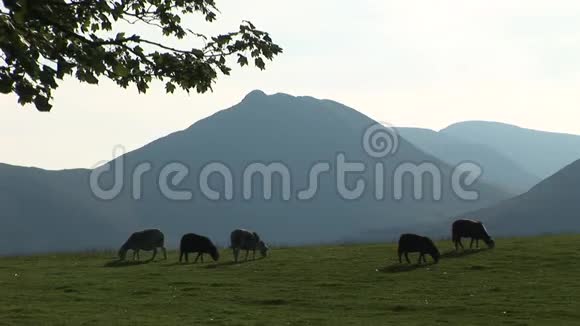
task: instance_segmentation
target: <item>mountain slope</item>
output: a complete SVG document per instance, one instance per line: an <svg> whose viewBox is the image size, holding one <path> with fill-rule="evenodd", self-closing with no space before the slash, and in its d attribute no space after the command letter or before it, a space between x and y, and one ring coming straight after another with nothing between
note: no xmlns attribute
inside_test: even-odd
<svg viewBox="0 0 580 326"><path fill-rule="evenodd" d="M580 136L567 134L540 131L522 128L502 123L478 121L470 121L452 125L440 131L440 133L475 143L484 144L491 148L496 150L520 166L525 167L526 170L543 179L547 178L569 164L580 158Z"/></svg>
<svg viewBox="0 0 580 326"><path fill-rule="evenodd" d="M480 200L473 202L460 201L451 189L450 166L421 151L401 137L397 153L380 160L370 157L362 146L363 134L376 122L352 109L332 101L278 94L268 96L261 91L251 92L240 104L196 123L187 129L159 140L125 156L126 176L141 162L154 162L152 171L144 177L145 199L135 204L138 214L147 225L153 224L162 216L172 219L167 231L176 237L183 229L197 230L219 239L227 239L230 229L241 226L256 229L273 242L295 244L333 241L371 229L397 225L407 225L424 220L435 220L475 207L483 207L509 197L509 193L481 182L472 187L481 194ZM273 198L269 200L254 197L249 200L242 198L244 168L254 162L285 164L291 173L292 197L289 201L280 198L280 180L274 180ZM395 168L405 162L432 162L441 169L442 176L442 200L433 200L429 177L425 184L425 200L413 200L412 178L404 178L404 200L393 200L393 176ZM198 177L203 166L212 162L222 162L232 171L235 189L233 201L205 199L200 190ZM154 185L163 165L173 161L181 162L189 168L190 174L179 188L194 190L193 201L177 202L166 200ZM364 195L355 200L345 200L337 193L336 162L338 153L343 153L349 162L362 162L367 172L360 174L368 184ZM296 192L309 186L309 169L318 162L328 162L331 168L329 173L320 176L318 193L314 199L304 201L296 199ZM374 167L378 162L385 165L385 200L374 199ZM258 180L250 185L253 194L261 194L263 189ZM351 174L347 179L349 188L354 188L358 174ZM212 184L217 188L223 187L223 181L217 177ZM127 200L129 193L125 192L122 200Z"/></svg>
<svg viewBox="0 0 580 326"><path fill-rule="evenodd" d="M580 160L574 162L532 188L529 192L505 201L492 207L479 210L467 215L484 220L493 232L500 235L523 235L549 233L574 232L580 232L580 185Z"/></svg>
<svg viewBox="0 0 580 326"><path fill-rule="evenodd" d="M194 232L208 235L219 244L228 245L230 230L243 227L257 230L269 243L290 244L333 242L371 230L408 225L443 219L451 215L488 206L510 197L510 193L482 182L467 187L480 193L478 201L460 201L451 188L451 167L418 149L403 138L398 138L399 146L395 154L375 159L367 153L363 144L365 132L377 123L353 109L332 101L282 94L268 95L255 90L237 105L198 122L187 129L164 137L111 162L109 166L123 170L121 194L112 200L100 200L90 191L88 170L51 172L18 168L9 168L1 180L12 180L1 187L0 233L0 250L7 251L72 249L118 246L130 232L138 229L156 227L165 231L168 247L174 247L182 233ZM417 163L432 162L441 172L441 199L433 198L432 179L425 177L422 200L413 199L413 178L407 174L402 181L403 199L394 200L395 169L403 163ZM289 183L278 175L272 176L272 198L265 200L263 180L259 175L245 181L244 174L253 163L269 164L273 162L287 169ZM232 199L223 198L224 178L215 172L208 179L209 187L223 194L220 200L209 199L202 190L201 173L206 165L218 163L232 174ZM339 192L338 161L341 154L347 162L363 164L364 172L346 174L346 188L353 189L363 180L365 186L363 194L352 200L345 199ZM378 165L384 172L384 198L377 200L375 170ZM191 191L193 198L178 200L168 198L166 188L176 191ZM306 200L298 199L298 193L314 184L318 185L315 197ZM310 174L313 165L325 162L331 170L313 178ZM115 175L108 171L100 180L100 185L106 189L114 185ZM177 172L165 170L168 165L175 167L176 163L186 170L182 180ZM146 165L152 167L139 178L134 172ZM289 189L289 199L283 196L286 183ZM31 184L35 185L32 197L28 191ZM22 241L23 234L34 241ZM135 199L135 194L140 192L142 197ZM49 239L56 239L57 247Z"/></svg>
<svg viewBox="0 0 580 326"><path fill-rule="evenodd" d="M48 171L34 168L26 168L0 164L0 253L37 252L56 251L107 247L119 232L125 233L123 226L127 222L126 218L131 215L131 203L112 202L108 203L95 201L88 186L89 170Z"/></svg>
<svg viewBox="0 0 580 326"><path fill-rule="evenodd" d="M442 160L452 166L456 166L461 163L467 161L474 162L483 169L483 173L482 180L487 183L497 185L502 188L517 194L523 193L527 191L542 179L525 170L525 166L519 165L498 151L493 149L486 145L470 142L442 132L437 132L429 129L413 128L396 128L400 135L425 152L430 154Z"/></svg>

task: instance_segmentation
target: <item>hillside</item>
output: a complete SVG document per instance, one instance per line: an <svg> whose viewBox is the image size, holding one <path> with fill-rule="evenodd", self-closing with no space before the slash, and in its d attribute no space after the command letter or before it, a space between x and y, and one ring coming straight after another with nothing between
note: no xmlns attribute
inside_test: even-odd
<svg viewBox="0 0 580 326"><path fill-rule="evenodd" d="M105 203L98 203L92 195L88 186L89 170L48 171L34 168L26 168L0 164L0 254L12 253L58 251L85 248L99 248L126 234L127 223L131 224L129 219L133 214L130 203L115 202Z"/></svg>
<svg viewBox="0 0 580 326"><path fill-rule="evenodd" d="M481 194L478 201L462 201L451 190L451 169L447 164L421 151L403 138L399 138L397 151L390 156L378 158L371 157L365 150L362 142L365 130L377 123L353 109L332 101L283 94L267 95L258 90L246 95L241 103L198 122L186 129L159 139L112 162L111 167L119 166L123 169L122 192L114 200L104 201L95 197L89 186L89 170L52 172L18 167L0 167L0 175L4 178L0 192L3 202L0 212L0 253L29 252L116 247L125 240L129 233L139 229L154 227L164 230L170 247L174 245L182 234L193 231L226 240L231 230L241 227L254 229L270 241L281 244L296 244L334 242L371 230L382 229L444 219L453 214L489 206L512 196L510 192L480 181L468 188ZM413 163L432 162L441 172L441 200L433 199L432 181L426 177L421 201L413 199L413 179L408 176L403 179L403 200L393 200L394 171L402 162ZM221 163L232 174L232 199L208 199L201 190L200 179L202 168L211 163ZM272 177L272 198L264 199L263 178L255 176L248 183L244 178L246 168L254 163L268 164L274 162L283 165L288 171L289 198L282 198L283 178ZM359 198L348 200L338 193L338 154L344 155L346 161L362 163L366 172L358 174L350 173L345 178L346 187L354 189L359 178L365 182L366 187ZM318 175L316 196L307 200L299 200L296 194L313 184L310 173L312 166L321 162L329 163L330 172ZM162 190L160 179L171 189L191 191L193 198L184 200L169 200ZM375 169L378 163L384 164L384 199L376 200ZM144 163L152 166L140 179L142 196L134 200L135 170ZM163 169L170 163L179 163L187 169L184 179L175 181L176 173L169 173L163 178ZM224 189L224 178L215 173L207 179L211 189ZM114 175L106 172L99 184L106 189L113 186ZM248 199L244 194L244 187L251 191Z"/></svg>
<svg viewBox="0 0 580 326"><path fill-rule="evenodd" d="M555 173L564 167L580 158L580 136L574 135L541 131L533 130L496 122L470 121L455 124L443 129L440 133L478 144L483 144L499 152L517 164L538 177L544 179Z"/></svg>
<svg viewBox="0 0 580 326"><path fill-rule="evenodd" d="M169 253L169 260L137 265L115 265L110 254L79 254L0 258L0 282L2 289L0 300L0 325L79 324L118 325L376 325L421 325L430 324L471 325L574 325L580 317L577 307L580 284L577 272L580 268L580 239L577 235L520 239L498 239L496 249L471 252L461 256L446 252L453 246L448 240L437 244L445 254L438 265L418 266L399 265L395 260L396 248L391 244L273 249L271 257L232 266L230 251L223 252L219 264L178 265L176 252Z"/></svg>
<svg viewBox="0 0 580 326"><path fill-rule="evenodd" d="M241 103L196 123L187 129L158 140L125 156L126 176L140 162L152 162L153 170L144 176L144 199L134 205L143 226L163 224L163 229L174 240L185 230L194 230L225 240L232 229L241 226L254 229L271 241L282 244L295 244L333 242L367 230L413 224L426 220L436 220L477 207L484 207L510 197L509 193L480 181L471 187L480 192L480 200L472 202L460 201L451 189L451 171L448 165L418 149L401 137L397 152L385 158L376 159L368 155L361 143L366 130L376 122L353 109L332 101L281 94L267 95L260 91L254 91L246 96ZM442 200L433 200L429 177L424 184L424 200L413 200L413 180L409 177L404 179L404 200L393 200L394 170L403 162L421 163L426 161L434 163L442 173ZM291 196L288 201L282 198L281 178L274 179L272 198L268 200L263 199L263 188L258 177L249 185L252 194L260 194L248 200L243 197L245 167L255 162L265 163L278 162L287 167L290 172ZM197 177L205 165L213 162L221 162L230 169L234 182L233 200L209 200L201 193ZM178 202L165 200L156 185L161 168L168 162L181 162L189 168L190 174L178 188L194 190L194 201ZM367 190L356 200L345 200L337 191L337 156L341 152L349 162L362 162L366 171L360 175L367 184ZM309 200L298 200L295 193L308 187L310 170L317 162L327 162L330 166L330 173L319 175L317 196ZM384 163L385 189L384 199L376 200L374 193L376 163ZM346 180L350 189L354 188L358 174L350 174ZM223 189L223 180L216 175L211 184L216 189ZM128 189L119 200L127 200L130 195Z"/></svg>
<svg viewBox="0 0 580 326"><path fill-rule="evenodd" d="M446 132L437 132L429 129L413 128L396 128L400 135L423 151L432 155L438 158L452 166L455 166L463 162L468 161L478 164L483 170L482 181L491 184L496 185L515 194L520 194L527 191L541 180L538 176L534 175L526 170L529 162L524 165L520 165L504 155L503 153L484 144L476 142L476 139L466 140L465 138L453 136ZM485 138L477 141L485 142Z"/></svg>
<svg viewBox="0 0 580 326"><path fill-rule="evenodd" d="M476 211L467 215L476 217L485 221L494 234L503 235L520 235L569 232L580 232L580 192L579 188L580 180L580 159L564 168L552 176L541 182L526 193L511 199L504 201L497 205Z"/></svg>

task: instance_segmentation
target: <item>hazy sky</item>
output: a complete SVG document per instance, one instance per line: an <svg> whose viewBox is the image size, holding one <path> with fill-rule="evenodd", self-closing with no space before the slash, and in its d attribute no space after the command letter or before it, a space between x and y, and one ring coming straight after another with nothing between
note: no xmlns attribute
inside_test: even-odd
<svg viewBox="0 0 580 326"><path fill-rule="evenodd" d="M211 94L201 95L180 93L165 95L161 84L155 84L147 95L140 95L132 88L124 90L103 79L97 87L66 80L56 92L53 111L48 114L37 113L33 107L19 107L14 96L0 95L0 162L54 169L92 166L102 160L110 159L113 146L120 144L131 150L167 134L187 127L203 117L236 104L252 89L263 89L267 94L279 92L333 99L348 105L376 119L398 125L440 129L452 123L465 120L495 120L531 128L580 134L580 1L536 0L456 1L338 1L334 0L294 1L250 0L240 1L217 0L221 13L220 20L212 26L201 24L204 31L234 31L241 20L250 20L260 28L268 31L285 52L263 72L253 69L235 69L230 77L220 79ZM199 26L197 21L190 21L191 26Z"/></svg>

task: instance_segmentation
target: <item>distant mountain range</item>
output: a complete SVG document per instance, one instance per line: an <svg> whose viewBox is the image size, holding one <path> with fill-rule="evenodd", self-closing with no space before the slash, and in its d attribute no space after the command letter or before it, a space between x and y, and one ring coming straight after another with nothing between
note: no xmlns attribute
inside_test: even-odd
<svg viewBox="0 0 580 326"><path fill-rule="evenodd" d="M483 144L497 151L517 164L526 171L533 174L541 179L545 179L576 160L580 159L580 136L574 135L533 130L495 122L472 121L454 124L440 131L441 134L448 135L464 141L476 144Z"/></svg>
<svg viewBox="0 0 580 326"><path fill-rule="evenodd" d="M353 109L332 101L278 94L268 96L261 91L253 91L237 105L198 122L187 129L157 140L112 162L112 168L123 163L124 186L119 196L110 202L97 199L89 188L89 170L51 172L34 169L0 166L2 179L0 221L0 248L3 252L44 251L118 246L132 230L157 226L166 233L170 245L174 246L180 235L188 231L206 234L225 246L231 229L242 227L255 229L270 243L297 244L339 241L353 234L359 234L369 230L439 220L451 215L492 205L514 194L480 180L468 188L481 194L478 201L465 201L458 198L451 188L452 167L437 158L425 153L400 136L396 154L375 158L367 153L363 144L364 134L377 123ZM424 199L413 200L413 177L407 174L402 180L403 199L394 200L394 170L403 163L417 163L430 162L441 171L441 198L433 198L432 179L427 177L423 187ZM272 199L264 199L261 178L256 176L250 184L251 194L258 194L247 200L243 198L243 178L246 167L255 162L284 164L290 173L291 199L282 198L283 179L274 176ZM209 200L200 192L199 175L205 165L214 162L223 163L232 172L234 189L232 200ZM193 199L183 201L168 200L162 193L159 180L165 166L178 161L190 170L183 182L169 187L193 190ZM362 163L367 171L363 173L346 175L347 188L355 188L359 177L365 179L367 188L361 196L353 200L345 200L337 191L337 158L342 154L346 161ZM318 162L329 162L330 171L319 176L317 196L308 200L298 200L296 194L314 182L308 172ZM142 176L142 199L133 200L134 169L146 161L153 168ZM382 163L384 175L384 199L377 201L375 187L375 166ZM213 175L209 180L212 188L219 189L225 185L219 175ZM112 186L115 180L109 172L101 181L102 187ZM170 181L176 173L168 175Z"/></svg>
<svg viewBox="0 0 580 326"><path fill-rule="evenodd" d="M574 157L575 136L537 132L506 125L472 122L452 126L439 132L412 128L398 128L398 137L390 139L393 150L389 155L376 155L368 146L380 148L389 145L387 139L369 137L378 134L393 136L393 131L382 127L366 116L337 102L283 94L267 95L258 90L247 95L241 103L198 122L186 129L159 139L108 164L114 171L117 167L123 172L120 192L112 201L96 198L90 187L90 170L49 171L0 164L0 253L6 253L115 248L133 231L154 226L166 232L169 247L174 247L182 233L193 232L208 235L221 245L227 245L229 231L241 227L257 230L269 243L290 245L342 241L350 239L371 240L401 230L412 231L415 226L442 225L452 217L469 212L486 219L494 227L513 226L520 217L511 214L512 207L527 207L520 200L545 187L543 181L525 195L508 199L525 192L551 170L558 170ZM437 168L441 175L441 198L434 198L432 177L423 178L422 199L414 199L415 181L410 173L402 174L402 199L396 199L395 192L398 169L406 164L418 166L424 163ZM451 185L454 166L469 160L482 167L484 176L466 189L479 193L479 200L462 200ZM346 174L345 181L347 189L354 189L364 180L365 191L354 199L345 199L339 190L340 171L338 162L341 158L350 163L362 164L364 172ZM264 199L264 178L257 175L246 180L246 172L255 163L263 164L261 170L272 163L289 174L288 180L275 173L272 179L272 197ZM221 199L207 199L202 190L204 186L202 172L208 165L225 169L232 177L232 198L224 198L227 182L217 173L209 174L207 186L221 193ZM177 201L166 198L167 188L176 191L191 191L193 197ZM115 175L110 170L98 180L101 187L107 189L115 184ZM318 187L311 199L299 199L298 194L314 184ZM563 181L551 186L552 191L569 191L574 185ZM537 222L530 227L529 233L542 233L547 222ZM329 171L312 175L313 166L327 162ZM553 154L555 158L546 164L534 150ZM377 199L377 177L384 181L382 198ZM177 170L167 171L168 166L187 168L187 173L181 177ZM552 205L535 195L535 205ZM552 153L553 148L569 151L566 155ZM496 133L514 139L502 142ZM543 146L523 146L527 140ZM139 182L140 199L134 199ZM145 163L149 167L136 174ZM533 213L545 212L538 207ZM287 185L288 198L284 198Z"/></svg>
<svg viewBox="0 0 580 326"><path fill-rule="evenodd" d="M522 165L503 154L501 150L495 149L483 143L478 143L468 138L453 135L446 132L437 132L429 129L411 128L397 128L399 134L425 152L434 156L453 166L455 166L466 161L474 162L481 167L483 171L482 180L488 183L496 185L509 192L516 194L520 194L527 191L541 180L540 177L531 173L526 170L527 165Z"/></svg>
<svg viewBox="0 0 580 326"><path fill-rule="evenodd" d="M526 193L488 208L481 209L466 215L483 220L490 231L497 235L509 236L518 235L533 235L545 233L575 233L580 232L580 162L579 159L538 184Z"/></svg>

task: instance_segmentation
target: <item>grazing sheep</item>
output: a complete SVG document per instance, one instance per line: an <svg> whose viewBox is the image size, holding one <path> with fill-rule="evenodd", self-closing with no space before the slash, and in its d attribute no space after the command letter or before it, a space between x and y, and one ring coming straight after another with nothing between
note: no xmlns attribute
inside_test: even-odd
<svg viewBox="0 0 580 326"><path fill-rule="evenodd" d="M230 237L231 243L230 247L232 248L235 262L239 262L238 261L239 250L246 250L245 260L247 260L250 249L253 253L253 259L255 259L255 251L258 249L263 257L266 257L269 249L267 245L262 241L257 233L250 231L242 229L237 229L232 232Z"/></svg>
<svg viewBox="0 0 580 326"><path fill-rule="evenodd" d="M219 261L219 253L216 247L209 238L191 233L189 233L184 235L181 239L180 246L180 254L179 261L181 264L183 256L188 263L188 253L198 253L193 263L197 263L197 261L201 256L201 261L203 264L203 254L208 254L212 257L214 261Z"/></svg>
<svg viewBox="0 0 580 326"><path fill-rule="evenodd" d="M470 248L472 248L474 240L476 241L476 247L479 248L479 240L483 240L489 248L494 248L495 244L494 240L491 238L483 224L479 221L477 221L466 219L461 219L455 221L452 226L452 239L455 245L456 250L458 250L460 246L463 250L464 248L460 238L471 238Z"/></svg>
<svg viewBox="0 0 580 326"><path fill-rule="evenodd" d="M126 258L126 254L128 250L133 250L133 261L135 258L140 259L139 255L139 251L142 250L149 251L153 250L153 255L151 260L155 259L157 252L157 248L161 248L164 255L164 259L167 259L166 249L164 247L164 235L160 230L156 229L150 229L142 231L133 233L128 239L121 247L118 254L121 261Z"/></svg>
<svg viewBox="0 0 580 326"><path fill-rule="evenodd" d="M434 259L435 263L438 263L440 257L440 253L435 245L432 240L427 237L425 237L413 234L403 234L400 238L398 244L398 250L399 262L402 263L402 256L404 253L407 263L410 263L408 253L419 252L420 254L418 264L421 264L422 259L425 263L426 261L425 254L428 254Z"/></svg>

